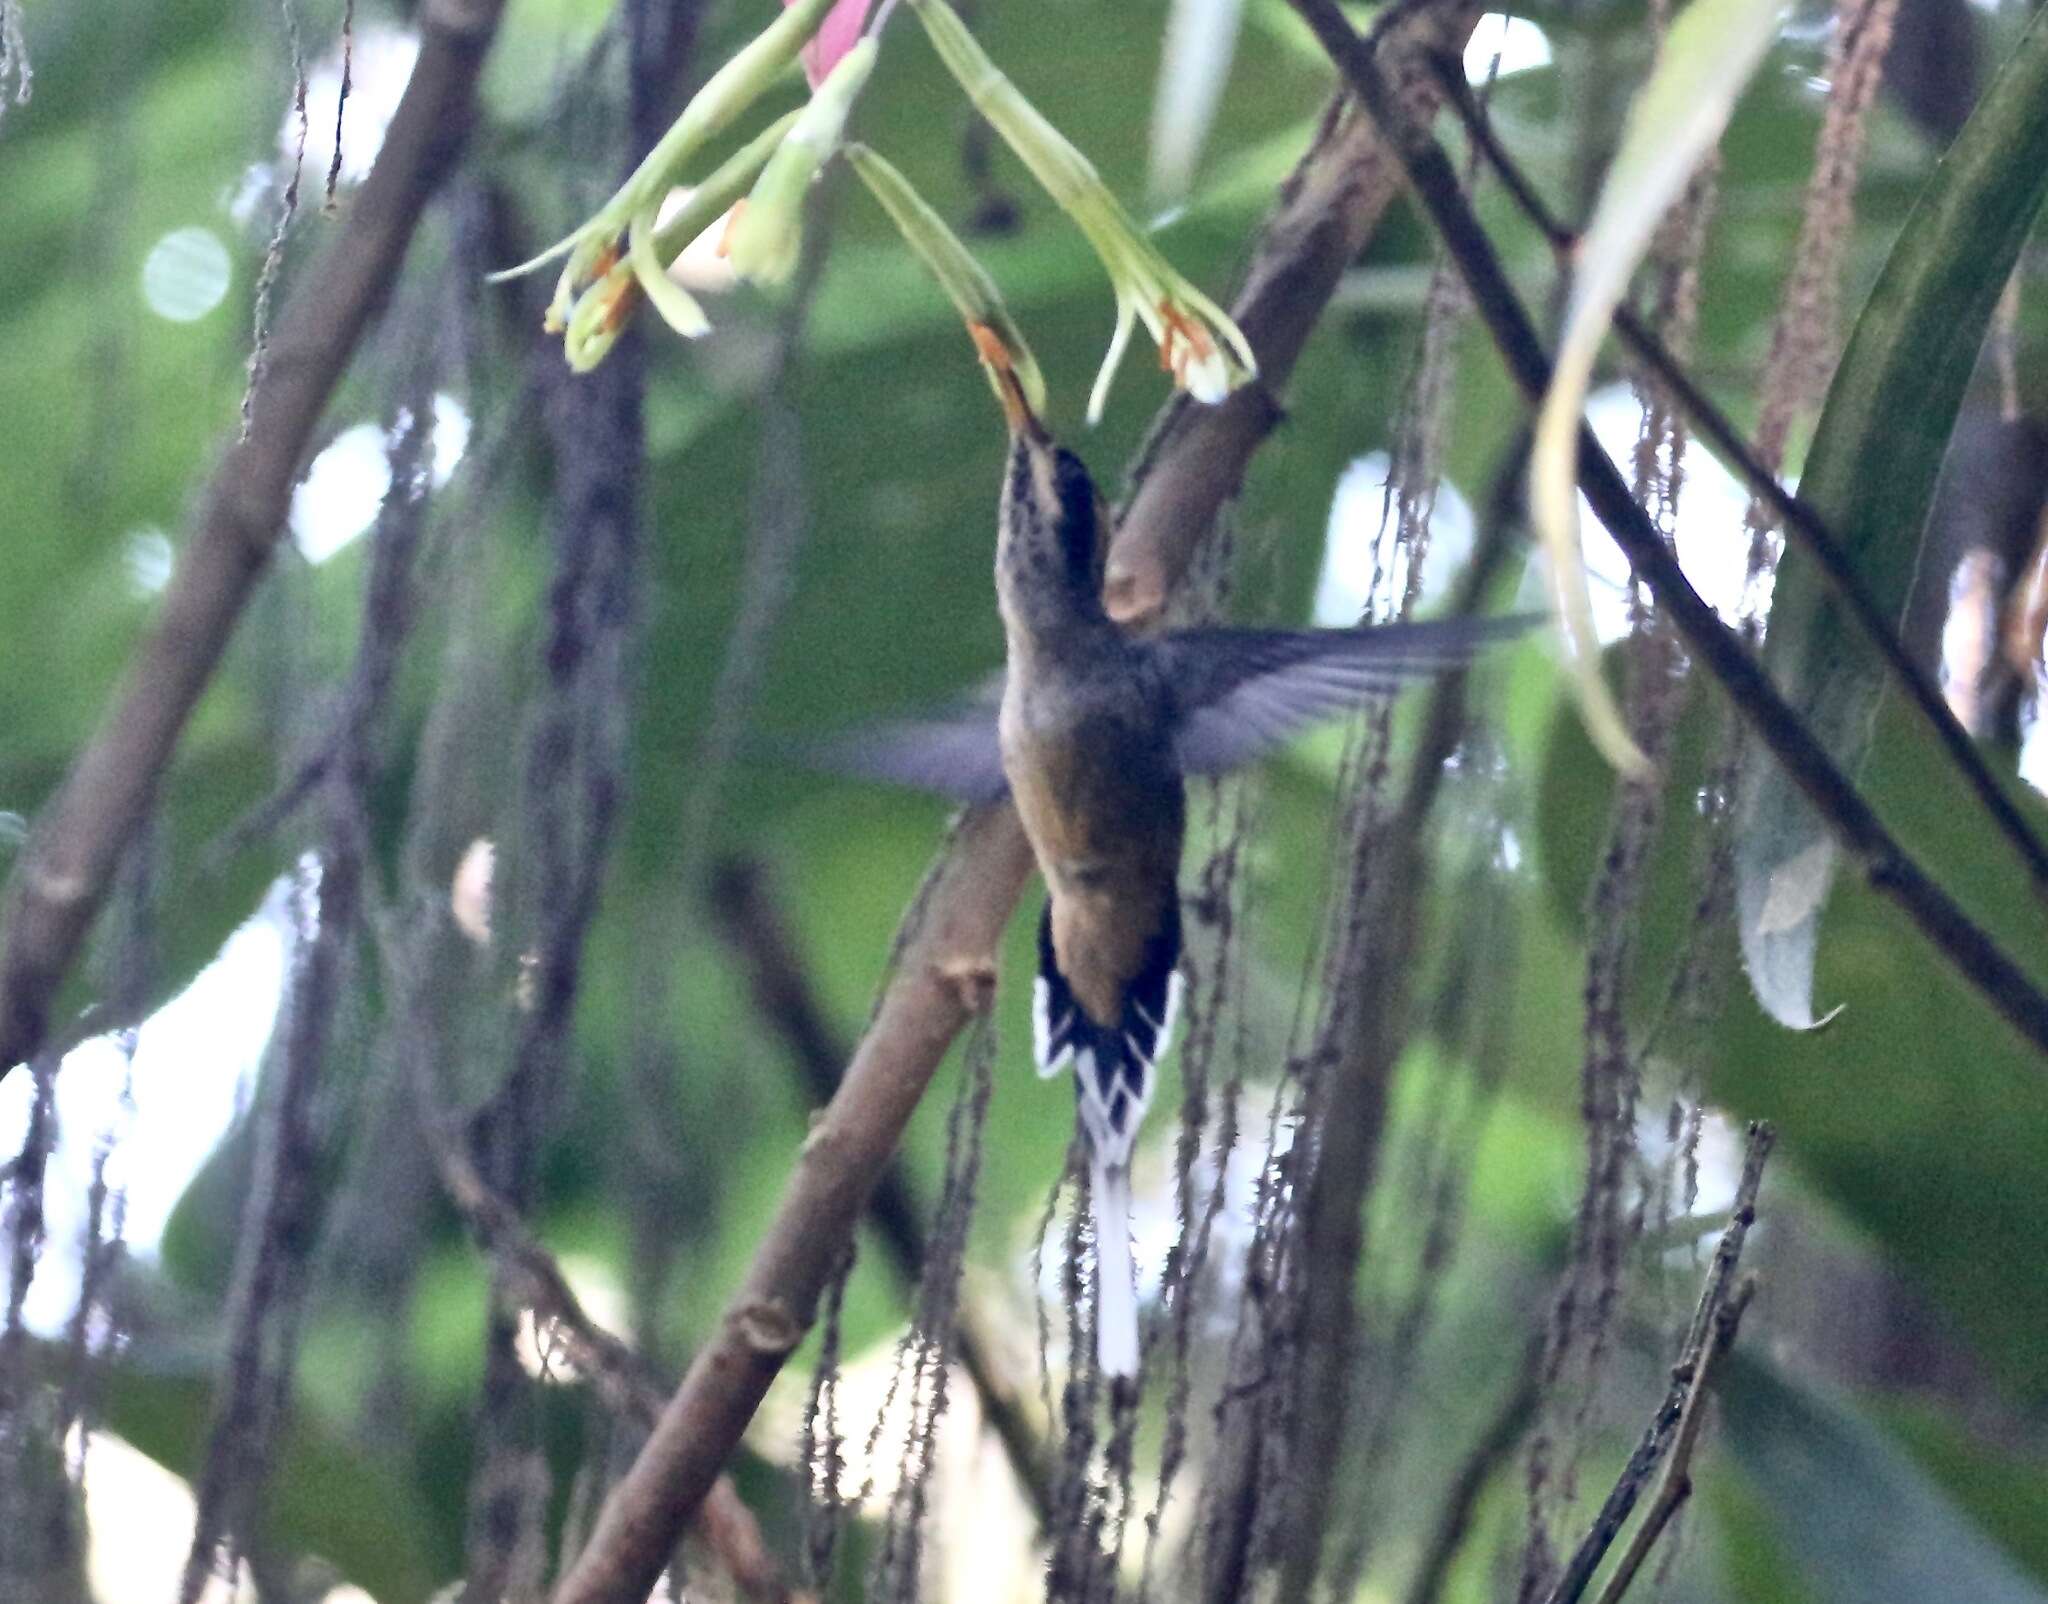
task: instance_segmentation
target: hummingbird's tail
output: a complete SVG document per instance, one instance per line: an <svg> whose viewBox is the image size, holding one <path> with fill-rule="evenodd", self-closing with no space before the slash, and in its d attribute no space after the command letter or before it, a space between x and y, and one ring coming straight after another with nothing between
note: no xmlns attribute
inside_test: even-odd
<svg viewBox="0 0 2048 1604"><path fill-rule="evenodd" d="M1182 991L1178 902L1169 899L1160 931L1149 946L1145 968L1126 986L1120 1018L1111 1025L1100 1024L1081 1006L1059 968L1053 941L1050 904L1041 922L1039 972L1034 989L1034 1051L1040 1075L1050 1075L1072 1064L1079 1119L1090 1151L1099 1274L1098 1354L1101 1370L1111 1376L1135 1376L1138 1360L1136 1297L1129 1237L1129 1164L1134 1138L1156 1084L1156 1064L1169 1048Z"/></svg>
<svg viewBox="0 0 2048 1604"><path fill-rule="evenodd" d="M1091 1173L1098 1274L1097 1347L1099 1368L1105 1377L1134 1377L1140 1367L1135 1277L1129 1234L1129 1174L1127 1165L1106 1165L1098 1155L1092 1158Z"/></svg>

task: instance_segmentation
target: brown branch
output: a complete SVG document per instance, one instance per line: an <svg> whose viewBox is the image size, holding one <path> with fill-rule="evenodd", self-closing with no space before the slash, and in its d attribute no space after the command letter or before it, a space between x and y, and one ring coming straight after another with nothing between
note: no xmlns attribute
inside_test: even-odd
<svg viewBox="0 0 2048 1604"><path fill-rule="evenodd" d="M1009 808L972 809L963 819L912 917L896 973L836 1095L800 1148L789 1185L742 1285L666 1407L638 1458L604 1503L589 1542L556 1592L557 1602L606 1600L634 1604L648 1595L684 1522L695 1509L750 1421L770 1383L813 1321L823 1291L838 1267L850 1233L928 1082L953 1039L991 994L998 941L1030 869L1030 854Z"/></svg>
<svg viewBox="0 0 2048 1604"><path fill-rule="evenodd" d="M1811 505L1787 489L1733 423L1700 389L1658 335L1625 305L1614 317L1615 332L1714 452L1731 466L1751 496L1780 521L1795 544L1814 562L1879 653L1991 819L2019 855L2038 890L2048 890L2048 850L1991 771L1982 754L1922 664L1909 651L1895 625L1884 617L1835 535ZM1431 64L1472 140L1527 219L1544 235L1561 265L1570 265L1579 237L1557 219L1499 141L1484 110L1464 82L1461 62L1434 56Z"/></svg>
<svg viewBox="0 0 2048 1604"><path fill-rule="evenodd" d="M171 758L174 747L275 547L312 432L371 319L388 295L427 200L452 170L471 127L476 79L497 24L503 0L429 0L418 16L423 41L416 65L374 165L338 233L270 336L246 435L228 448L203 495L197 529L170 582L157 623L105 717L42 814L15 870L0 922L0 1075L34 1053L47 1036L52 1003Z"/></svg>
<svg viewBox="0 0 2048 1604"><path fill-rule="evenodd" d="M713 873L709 894L720 932L746 966L756 1011L787 1047L813 1100L820 1106L830 1103L849 1055L826 1019L796 947L771 895L759 863L732 859ZM1051 1519L1052 1505L1050 1462L1041 1435L1024 1413L1020 1391L1003 1371L978 1323L962 1308L954 1332L955 1350L978 1395L983 1409L1042 1527ZM869 1216L905 1285L915 1288L922 1278L928 1246L922 1221L927 1211L918 1202L902 1165L892 1159L878 1179L868 1205Z"/></svg>
<svg viewBox="0 0 2048 1604"><path fill-rule="evenodd" d="M808 1138L749 1272L633 1466L608 1498L582 1556L556 1591L556 1604L636 1604L650 1590L674 1538L745 1429L768 1385L810 1324L849 1237L929 1079L994 979L997 945L1033 865L1013 812L1005 805L968 811L939 857L904 926L895 972L838 1089ZM1110 585L1127 620L1156 616L1221 506L1235 493L1242 467L1279 415L1274 399L1335 285L1393 196L1379 145L1342 106L1333 106L1255 242L1244 289L1232 307L1261 361L1263 388L1205 413L1169 404L1141 457L1110 556Z"/></svg>
<svg viewBox="0 0 2048 1604"><path fill-rule="evenodd" d="M1251 456L1284 415L1278 398L1316 320L1403 185L1402 171L1370 119L1359 114L1348 96L1339 96L1327 107L1314 146L1284 182L1231 312L1259 357L1260 379L1212 407L1177 394L1162 411L1133 468L1133 489L1121 510L1118 537L1107 561L1104 596L1112 616L1130 625L1153 622L1176 587L1218 510L1236 497ZM1389 29L1386 56L1396 91L1416 117L1432 116L1442 97L1427 64L1436 53L1460 54L1482 10L1470 0L1457 0L1407 13Z"/></svg>
<svg viewBox="0 0 2048 1604"><path fill-rule="evenodd" d="M1772 1128L1761 1121L1750 1124L1743 1169L1734 1200L1731 1220L1719 1241L1666 1396L1545 1604L1577 1604L1642 1492L1669 1450L1672 1473L1623 1564L1629 1579L1685 1494L1673 1490L1683 1485L1690 1454L1700 1428L1700 1406L1713 1364L1732 1342L1755 1283L1735 1280L1748 1228L1753 1222L1763 1168L1776 1138ZM1612 1604L1620 1592L1611 1585L1600 1604ZM1626 1578L1617 1570L1616 1579L1626 1586Z"/></svg>
<svg viewBox="0 0 2048 1604"><path fill-rule="evenodd" d="M1579 480L1596 514L1705 669L1720 681L1736 711L1780 763L1880 895L1892 901L1965 980L2027 1041L2048 1056L2048 996L1905 850L1827 753L1733 631L1698 594L1612 462L1583 424L1579 436ZM1513 381L1534 407L1551 383L1551 364L1441 146L1403 110L1386 76L1333 0L1292 0L1399 153L1410 183L1461 273Z"/></svg>

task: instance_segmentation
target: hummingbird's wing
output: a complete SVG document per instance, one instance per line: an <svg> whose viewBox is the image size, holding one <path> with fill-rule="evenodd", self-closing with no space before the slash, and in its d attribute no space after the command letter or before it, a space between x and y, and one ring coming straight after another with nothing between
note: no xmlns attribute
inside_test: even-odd
<svg viewBox="0 0 2048 1604"><path fill-rule="evenodd" d="M1170 632L1146 646L1176 701L1176 753L1183 772L1196 775L1215 775L1256 760L1318 722L1356 710L1368 698L1465 663L1484 646L1516 636L1535 622L1536 614L1493 619L1457 619L1353 629L1297 630L1202 628Z"/></svg>
<svg viewBox="0 0 2048 1604"><path fill-rule="evenodd" d="M997 701L974 698L916 717L861 726L806 750L806 760L828 769L924 791L966 803L984 803L1002 798L1009 789L1000 756Z"/></svg>

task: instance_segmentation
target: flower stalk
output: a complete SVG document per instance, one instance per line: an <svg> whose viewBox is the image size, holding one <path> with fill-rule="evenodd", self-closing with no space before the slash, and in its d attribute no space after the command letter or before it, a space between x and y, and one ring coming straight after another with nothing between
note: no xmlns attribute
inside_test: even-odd
<svg viewBox="0 0 2048 1604"><path fill-rule="evenodd" d="M678 330L693 338L709 326L694 300L667 279L653 238L660 205L702 147L770 89L821 25L834 0L795 0L762 32L710 77L643 161L603 206L568 236L533 259L490 277L496 282L526 274L558 258L567 257L546 316L546 328L583 341L569 353L574 366L580 350L585 368L600 359L636 297L613 279L622 258L630 269L632 281ZM751 183L780 141L778 134L746 177ZM593 287L602 295L599 306L590 306Z"/></svg>
<svg viewBox="0 0 2048 1604"><path fill-rule="evenodd" d="M1257 362L1241 330L1224 311L1177 272L1142 233L1089 160L1044 117L999 70L945 0L910 0L939 56L975 106L1015 152L1040 185L1083 231L1109 274L1117 301L1117 320L1107 354L1089 397L1088 422L1097 423L1105 406L1111 379L1125 352L1135 323L1142 320L1158 346L1162 368L1194 399L1214 405L1257 375Z"/></svg>
<svg viewBox="0 0 2048 1604"><path fill-rule="evenodd" d="M1026 339L1007 308L994 281L967 248L896 167L863 143L849 143L842 148L845 159L895 224L907 244L931 272L968 327L999 403L1010 406L1003 373L1013 374L1032 413L1042 413L1046 403L1045 380Z"/></svg>

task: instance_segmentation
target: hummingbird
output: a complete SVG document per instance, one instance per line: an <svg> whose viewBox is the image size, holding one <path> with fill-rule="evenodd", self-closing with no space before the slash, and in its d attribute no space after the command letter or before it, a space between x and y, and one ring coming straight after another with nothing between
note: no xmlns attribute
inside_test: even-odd
<svg viewBox="0 0 2048 1604"><path fill-rule="evenodd" d="M1182 994L1180 874L1188 779L1220 775L1262 757L1311 725L1356 709L1369 697L1467 661L1479 647L1525 629L1528 618L1404 623L1353 629L1186 628L1139 636L1112 621L1100 599L1112 518L1081 460L1046 431L1012 376L997 371L1011 438L999 506L994 580L1008 659L999 700L970 700L928 717L875 724L833 741L822 755L832 767L973 803L1013 801L1046 886L1032 1007L1034 1060L1042 1078L1070 1069L1089 1163L1097 1258L1097 1355L1103 1375L1134 1379L1140 1350L1129 1219L1131 1150L1174 1030Z"/></svg>

